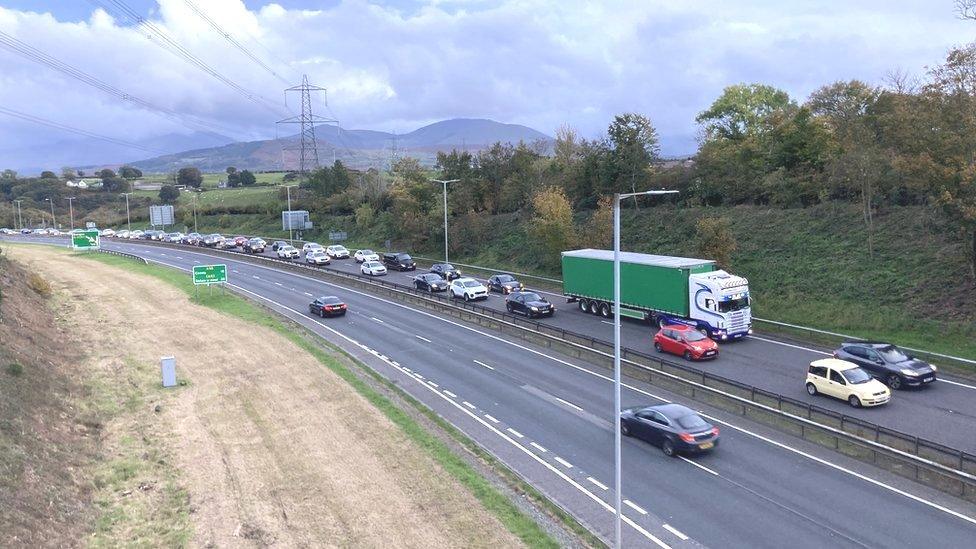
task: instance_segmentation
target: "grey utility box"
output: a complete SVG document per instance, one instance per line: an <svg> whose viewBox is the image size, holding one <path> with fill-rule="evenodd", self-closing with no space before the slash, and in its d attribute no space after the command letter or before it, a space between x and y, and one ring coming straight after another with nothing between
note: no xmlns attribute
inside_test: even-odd
<svg viewBox="0 0 976 549"><path fill-rule="evenodd" d="M162 357L161 361L162 383L163 387L173 387L177 385L176 374L176 364L175 357L169 356L171 357Z"/></svg>

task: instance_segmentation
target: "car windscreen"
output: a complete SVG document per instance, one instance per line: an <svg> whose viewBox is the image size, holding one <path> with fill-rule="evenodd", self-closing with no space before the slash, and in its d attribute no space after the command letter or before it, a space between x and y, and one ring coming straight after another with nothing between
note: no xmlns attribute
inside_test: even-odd
<svg viewBox="0 0 976 549"><path fill-rule="evenodd" d="M536 293L523 293L526 302L537 302L544 301L546 300Z"/></svg>
<svg viewBox="0 0 976 549"><path fill-rule="evenodd" d="M888 346L883 348L877 349L878 352L887 363L895 363L910 360L910 357L894 346Z"/></svg>
<svg viewBox="0 0 976 549"><path fill-rule="evenodd" d="M481 286L479 285L481 284L476 281L470 280L472 281L467 281L463 283L464 288L465 287L470 288Z"/></svg>
<svg viewBox="0 0 976 549"><path fill-rule="evenodd" d="M328 305L335 305L343 303L340 299L334 296L328 296L326 297L320 298L321 302Z"/></svg>
<svg viewBox="0 0 976 549"><path fill-rule="evenodd" d="M842 372L845 379L852 384L860 384L868 382L873 378L864 370L860 368L853 368Z"/></svg>
<svg viewBox="0 0 976 549"><path fill-rule="evenodd" d="M687 341L692 342L701 341L707 339L707 337L701 333L695 330L689 330L685 332L682 332L682 337Z"/></svg>
<svg viewBox="0 0 976 549"><path fill-rule="evenodd" d="M413 259L407 254L402 254L396 257L400 261L409 261Z"/></svg>
<svg viewBox="0 0 976 549"><path fill-rule="evenodd" d="M442 264L441 267L444 270L455 270L455 268L453 265L449 264Z"/></svg>
<svg viewBox="0 0 976 549"><path fill-rule="evenodd" d="M677 423L683 428L688 430L699 429L708 425L702 418L694 414L690 414L677 418Z"/></svg>
<svg viewBox="0 0 976 549"><path fill-rule="evenodd" d="M497 278L498 282L501 283L514 282L515 280L514 276L508 275L499 275Z"/></svg>
<svg viewBox="0 0 976 549"><path fill-rule="evenodd" d="M360 254L363 255L374 255L374 252L371 250L366 249L368 250L360 250Z"/></svg>
<svg viewBox="0 0 976 549"><path fill-rule="evenodd" d="M741 310L750 307L749 296L741 297L741 298L719 302L718 307L719 312L729 312Z"/></svg>

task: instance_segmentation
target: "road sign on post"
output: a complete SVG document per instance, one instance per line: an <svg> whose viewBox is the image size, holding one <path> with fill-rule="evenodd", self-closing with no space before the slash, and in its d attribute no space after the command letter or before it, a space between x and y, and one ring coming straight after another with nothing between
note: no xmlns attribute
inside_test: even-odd
<svg viewBox="0 0 976 549"><path fill-rule="evenodd" d="M219 263L218 265L198 265L193 267L192 275L194 285L205 285L227 283L227 266Z"/></svg>
<svg viewBox="0 0 976 549"><path fill-rule="evenodd" d="M71 234L72 248L76 250L82 250L99 249L100 245L100 239L98 230L87 230L77 233Z"/></svg>
<svg viewBox="0 0 976 549"><path fill-rule="evenodd" d="M152 205L150 208L150 223L154 226L159 226L174 225L174 210L172 205Z"/></svg>
<svg viewBox="0 0 976 549"><path fill-rule="evenodd" d="M343 241L347 239L347 233L344 231L329 231L329 241Z"/></svg>

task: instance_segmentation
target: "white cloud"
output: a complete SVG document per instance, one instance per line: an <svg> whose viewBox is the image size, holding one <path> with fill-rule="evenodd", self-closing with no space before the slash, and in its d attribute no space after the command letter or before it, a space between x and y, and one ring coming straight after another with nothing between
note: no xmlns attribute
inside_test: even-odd
<svg viewBox="0 0 976 549"><path fill-rule="evenodd" d="M196 4L257 56L296 83L304 71L313 83L329 88L329 106L346 127L408 131L425 122L452 117L485 117L526 124L551 134L562 123L574 124L586 135L598 135L616 112L637 111L651 116L665 141L665 152L688 152L695 133L694 116L711 102L726 84L759 80L785 89L800 99L821 85L840 79L859 78L879 84L892 68L917 73L940 61L948 47L971 40L976 24L954 19L951 6L912 2L780 2L757 0L741 2L679 3L666 0L586 1L582 0L440 1L394 8L361 0L345 0L325 9L291 10L274 3L249 11L241 0L210 0ZM274 136L276 116L146 39L143 32L96 10L84 21L58 21L54 16L0 8L0 29L119 88L161 106L231 126L238 140ZM122 139L135 140L186 129L0 49L0 104ZM179 0L161 0L151 19L192 53L249 90L280 103L284 85L231 46ZM64 139L50 129L4 120L0 149Z"/></svg>

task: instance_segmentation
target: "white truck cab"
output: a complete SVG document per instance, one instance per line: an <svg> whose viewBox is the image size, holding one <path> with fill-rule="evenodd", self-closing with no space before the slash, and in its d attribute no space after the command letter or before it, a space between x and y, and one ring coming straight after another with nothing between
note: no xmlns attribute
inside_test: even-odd
<svg viewBox="0 0 976 549"><path fill-rule="evenodd" d="M736 339L751 333L751 307L748 280L743 277L730 274L723 270L689 275L689 283L690 319L709 325L711 335L722 340Z"/></svg>

